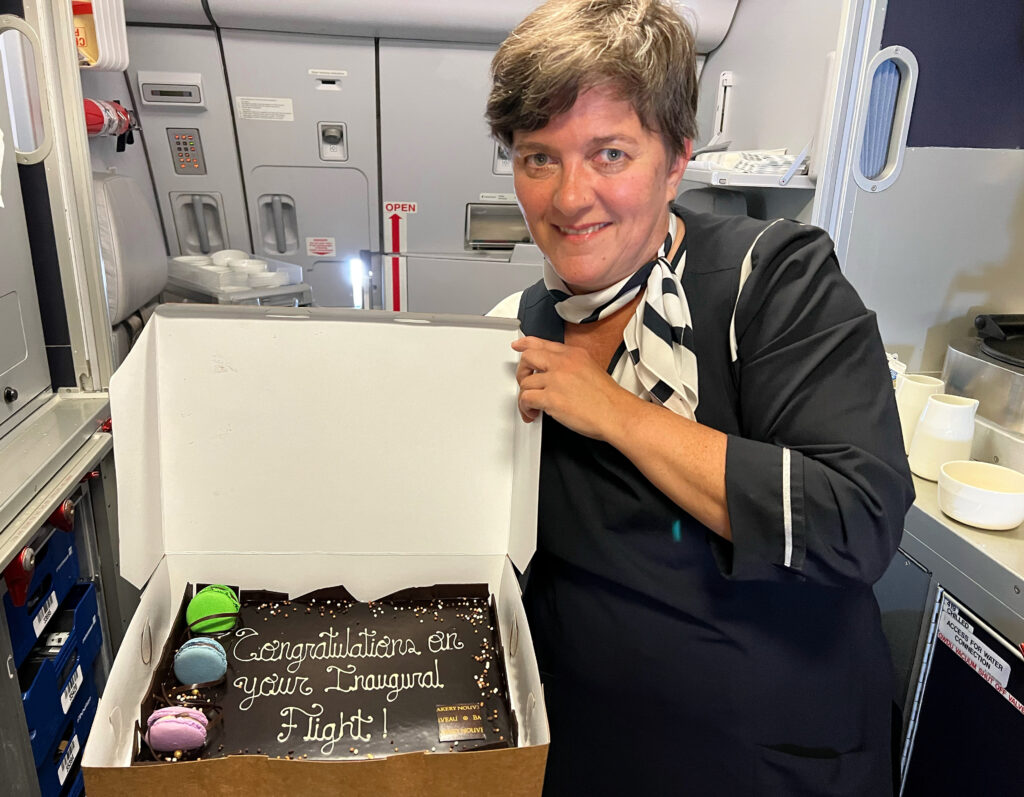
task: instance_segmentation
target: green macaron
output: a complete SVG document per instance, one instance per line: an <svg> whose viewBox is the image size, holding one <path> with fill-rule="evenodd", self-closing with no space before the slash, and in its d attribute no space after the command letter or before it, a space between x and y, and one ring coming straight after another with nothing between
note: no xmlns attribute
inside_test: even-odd
<svg viewBox="0 0 1024 797"><path fill-rule="evenodd" d="M236 594L230 587L218 584L208 586L199 591L189 602L186 612L186 619L190 629L198 633L216 633L232 629L237 621L237 616L216 616L220 615L236 615L240 608L240 603Z"/></svg>

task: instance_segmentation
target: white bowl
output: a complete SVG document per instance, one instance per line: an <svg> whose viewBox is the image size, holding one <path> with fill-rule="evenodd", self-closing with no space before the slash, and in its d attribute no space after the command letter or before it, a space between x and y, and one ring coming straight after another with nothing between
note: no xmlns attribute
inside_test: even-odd
<svg viewBox="0 0 1024 797"><path fill-rule="evenodd" d="M249 285L253 287L270 287L276 284L276 275L272 272L257 272L249 275Z"/></svg>
<svg viewBox="0 0 1024 797"><path fill-rule="evenodd" d="M232 259L229 263L230 268L247 274L251 274L265 272L268 270L268 264L265 260L257 259Z"/></svg>
<svg viewBox="0 0 1024 797"><path fill-rule="evenodd" d="M228 261L232 259L244 259L249 257L249 253L241 250L233 249L215 251L212 256L213 263L217 265L228 265Z"/></svg>
<svg viewBox="0 0 1024 797"><path fill-rule="evenodd" d="M212 262L210 257L205 255L185 255L183 256L176 256L172 259L178 263L199 266L210 265Z"/></svg>
<svg viewBox="0 0 1024 797"><path fill-rule="evenodd" d="M938 481L938 503L943 512L961 523L988 530L1006 530L1015 528L1024 522L1024 474L1008 468L984 462L954 460L941 465Z"/></svg>

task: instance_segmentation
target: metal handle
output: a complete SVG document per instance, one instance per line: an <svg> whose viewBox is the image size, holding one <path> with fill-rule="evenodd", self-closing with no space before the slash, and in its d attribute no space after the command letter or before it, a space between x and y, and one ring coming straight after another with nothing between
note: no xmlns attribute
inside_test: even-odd
<svg viewBox="0 0 1024 797"><path fill-rule="evenodd" d="M35 149L29 152L15 151L17 163L26 165L41 162L49 153L52 146L50 105L45 84L46 74L40 41L35 31L20 17L10 14L1 14L0 19L0 34L7 30L14 30L22 34L31 44L37 82L35 100L39 102L41 123L40 140Z"/></svg>
<svg viewBox="0 0 1024 797"><path fill-rule="evenodd" d="M280 195L274 195L272 199L272 212L276 245L277 252L282 254L286 252L286 242L284 222L283 204Z"/></svg>
<svg viewBox="0 0 1024 797"><path fill-rule="evenodd" d="M199 239L200 250L202 254L209 254L211 249L209 241L209 236L205 218L202 196L198 194L192 194L192 204L195 217L197 234Z"/></svg>
<svg viewBox="0 0 1024 797"><path fill-rule="evenodd" d="M1024 335L1024 314L984 314L976 316L974 323L980 337L1001 340L1005 340L1009 337L1016 337Z"/></svg>

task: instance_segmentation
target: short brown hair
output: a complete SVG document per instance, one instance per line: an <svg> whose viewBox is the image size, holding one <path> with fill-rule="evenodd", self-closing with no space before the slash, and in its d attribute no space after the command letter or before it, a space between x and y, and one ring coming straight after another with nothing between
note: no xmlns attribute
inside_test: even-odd
<svg viewBox="0 0 1024 797"><path fill-rule="evenodd" d="M580 93L599 86L610 86L631 103L643 127L664 137L667 147L677 154L684 151L686 140L696 138L697 85L694 38L689 26L665 0L550 0L529 14L501 45L491 63L492 87L485 116L496 139L511 150L514 131L532 132L545 126L552 118L571 109Z"/></svg>

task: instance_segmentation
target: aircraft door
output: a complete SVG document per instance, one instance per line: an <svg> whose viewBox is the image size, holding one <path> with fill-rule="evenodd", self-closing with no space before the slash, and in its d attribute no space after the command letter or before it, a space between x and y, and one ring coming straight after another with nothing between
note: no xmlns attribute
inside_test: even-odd
<svg viewBox="0 0 1024 797"><path fill-rule="evenodd" d="M363 307L363 288L366 278L365 252L378 249L375 48L373 40L307 35L224 31L223 46L233 104L256 255L301 265L317 306Z"/></svg>
<svg viewBox="0 0 1024 797"><path fill-rule="evenodd" d="M508 295L538 280L541 271L536 261L512 258L513 247L531 241L515 199L510 160L492 138L483 116L490 86L489 65L497 45L384 40L380 44L380 127L384 240L385 308L423 312L484 313Z"/></svg>
<svg viewBox="0 0 1024 797"><path fill-rule="evenodd" d="M34 57L27 38L18 39L15 31L9 31L3 35L3 56L0 60L0 246L3 252L3 265L0 269L0 436L13 424L15 415L21 416L33 399L49 387L50 382L25 215L20 188L16 151L16 138L8 112L16 110L9 102L6 86L12 85L17 93L18 79L8 80L7 72L12 70L15 76L25 74L29 71L17 69L18 62ZM22 134L32 131L18 130ZM8 64L16 68L9 70Z"/></svg>

